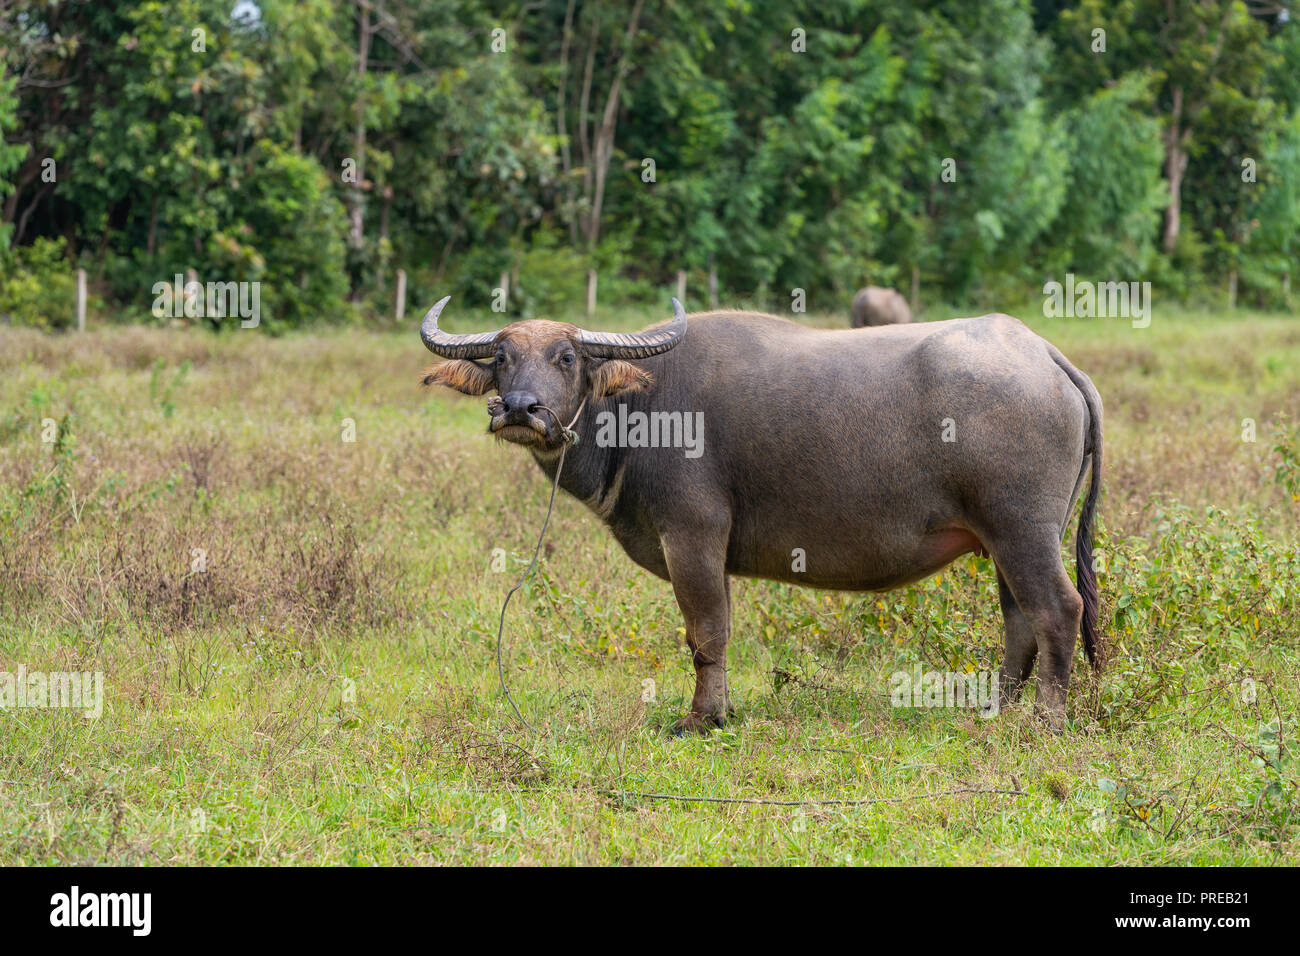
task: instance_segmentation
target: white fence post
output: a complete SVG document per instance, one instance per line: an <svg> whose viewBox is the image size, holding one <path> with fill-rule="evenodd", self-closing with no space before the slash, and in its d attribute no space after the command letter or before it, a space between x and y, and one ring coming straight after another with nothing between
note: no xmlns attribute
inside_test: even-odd
<svg viewBox="0 0 1300 956"><path fill-rule="evenodd" d="M85 332L87 296L87 274L85 269L79 267L76 271L76 316L77 328L79 332Z"/></svg>

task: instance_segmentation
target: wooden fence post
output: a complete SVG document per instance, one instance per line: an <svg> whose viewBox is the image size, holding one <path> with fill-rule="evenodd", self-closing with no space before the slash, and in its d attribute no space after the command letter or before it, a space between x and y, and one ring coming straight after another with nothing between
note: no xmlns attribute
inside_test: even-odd
<svg viewBox="0 0 1300 956"><path fill-rule="evenodd" d="M676 280L676 298L685 305L686 291L686 284L687 274L685 270L678 270Z"/></svg>
<svg viewBox="0 0 1300 956"><path fill-rule="evenodd" d="M85 332L87 296L87 274L85 269L79 267L76 271L76 316L77 328L79 332Z"/></svg>
<svg viewBox="0 0 1300 956"><path fill-rule="evenodd" d="M586 300L586 315L589 317L593 315L595 311L597 298L597 271L594 269L589 269L587 275Z"/></svg>
<svg viewBox="0 0 1300 956"><path fill-rule="evenodd" d="M405 313L406 281L406 273L404 269L398 269L396 273L396 286L395 319L400 322L403 318Z"/></svg>

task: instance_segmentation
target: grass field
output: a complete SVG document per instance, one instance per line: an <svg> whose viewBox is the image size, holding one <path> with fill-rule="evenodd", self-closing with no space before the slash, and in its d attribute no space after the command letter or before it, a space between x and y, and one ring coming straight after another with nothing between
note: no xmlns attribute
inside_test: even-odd
<svg viewBox="0 0 1300 956"><path fill-rule="evenodd" d="M126 328L63 336L0 328L0 671L103 671L105 704L98 720L62 708L0 711L0 864L429 863L896 863L1299 864L1300 516L1300 320L1157 311L1149 329L1120 320L1029 320L1094 379L1106 402L1107 459L1098 549L1109 665L1098 679L1077 664L1068 734L1052 737L1020 706L989 720L968 709L892 708L889 675L902 669L997 669L1002 631L991 564L969 556L913 589L858 596L738 580L729 668L739 719L709 738L672 739L664 731L686 708L694 678L670 586L636 568L583 505L561 495L536 580L512 602L506 637L511 688L537 734L519 728L497 688L493 650L500 599L528 561L550 488L528 455L489 439L483 400L418 390L415 377L428 360L414 330L289 335ZM874 800L858 805L708 804L646 797L650 793L775 801ZM602 327L633 328L662 315L609 316ZM492 316L459 313L452 328L488 327Z"/></svg>

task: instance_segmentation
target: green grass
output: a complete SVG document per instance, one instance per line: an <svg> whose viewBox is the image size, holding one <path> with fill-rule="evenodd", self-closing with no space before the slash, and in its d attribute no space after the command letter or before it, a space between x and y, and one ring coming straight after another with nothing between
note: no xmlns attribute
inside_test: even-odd
<svg viewBox="0 0 1300 956"><path fill-rule="evenodd" d="M970 710L892 708L889 676L899 669L993 669L1000 660L1000 622L991 565L970 556L918 586L884 595L846 595L738 580L729 670L739 719L711 738L671 739L664 731L685 709L694 680L670 586L636 568L580 503L560 497L537 579L510 605L508 677L535 735L518 727L497 688L493 650L499 602L530 556L550 487L531 459L486 437L483 401L415 388L426 357L414 332L263 335L122 328L64 337L0 329L0 670L104 672L106 703L98 721L57 709L0 712L0 863L880 863L1297 864L1300 799L1295 718L1300 697L1300 517L1284 475L1300 412L1300 323L1290 317L1159 312L1148 330L1100 320L1029 320L1096 381L1107 406L1107 461L1101 532L1103 621L1112 660L1098 679L1080 662L1072 689L1070 733L1054 738L1021 706L986 720ZM881 800L858 806L690 803L646 798L645 793L773 800ZM631 328L661 317L643 311L604 318L605 328ZM450 314L453 329L487 327L491 315ZM62 423L59 443L42 443L42 420ZM1243 418L1256 422L1257 441L1242 442ZM196 548L206 553L207 572L191 571Z"/></svg>

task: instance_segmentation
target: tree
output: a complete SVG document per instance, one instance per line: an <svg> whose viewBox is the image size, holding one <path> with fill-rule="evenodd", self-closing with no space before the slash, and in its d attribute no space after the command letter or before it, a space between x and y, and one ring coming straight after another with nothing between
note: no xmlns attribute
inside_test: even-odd
<svg viewBox="0 0 1300 956"><path fill-rule="evenodd" d="M1117 4L1095 0L1084 0L1075 8L1061 14L1059 34L1063 66L1073 85L1112 85L1124 74L1135 70L1160 77L1154 103L1164 123L1164 174L1169 196L1162 234L1162 248L1166 254L1174 253L1182 227L1185 180L1190 176L1194 182L1200 228L1207 234L1216 230L1235 239L1238 224L1231 211L1244 205L1245 193L1220 169L1213 169L1213 150L1257 151L1260 134L1274 118L1273 105L1262 96L1263 82L1275 55L1264 41L1267 30L1265 22L1252 17L1240 0L1126 0ZM1092 53L1092 29L1106 29L1106 53ZM1194 158L1207 160L1200 168L1188 166ZM1221 200L1218 212L1209 207L1216 198Z"/></svg>
<svg viewBox="0 0 1300 956"><path fill-rule="evenodd" d="M0 200L15 193L15 187L9 180L9 176L20 166L29 149L26 144L17 143L11 144L4 141L3 135L15 129L17 125L17 97L13 94L17 82L16 78L0 75ZM8 247L12 230L12 223L7 219L0 223L0 254Z"/></svg>
<svg viewBox="0 0 1300 956"><path fill-rule="evenodd" d="M1097 277L1116 278L1133 270L1144 271L1151 265L1161 214L1169 197L1161 175L1164 153L1161 124L1151 113L1152 86L1156 77L1133 71L1111 87L1099 89L1063 115L1067 138L1065 154L1069 158L1066 191L1074 200L1064 204L1049 231L1053 238L1051 255L1055 268Z"/></svg>
<svg viewBox="0 0 1300 956"><path fill-rule="evenodd" d="M557 114L566 145L561 154L566 181L580 181L580 193L573 205L574 217L585 250L590 254L599 242L606 187L624 89L639 36L645 0L635 0L629 13L623 3L584 3L580 14L575 21L573 1L566 8L557 97ZM570 123L565 105L570 100L570 84L577 80L577 108ZM582 64L580 75L570 68L570 62ZM571 144L576 142L578 149L575 168ZM607 44L609 51L600 55ZM598 66L598 59L608 63Z"/></svg>
<svg viewBox="0 0 1300 956"><path fill-rule="evenodd" d="M1269 134L1259 161L1258 177L1249 211L1252 228L1247 242L1244 275L1245 284L1256 288L1260 302L1281 304L1290 308L1291 285L1297 257L1300 253L1300 109Z"/></svg>

